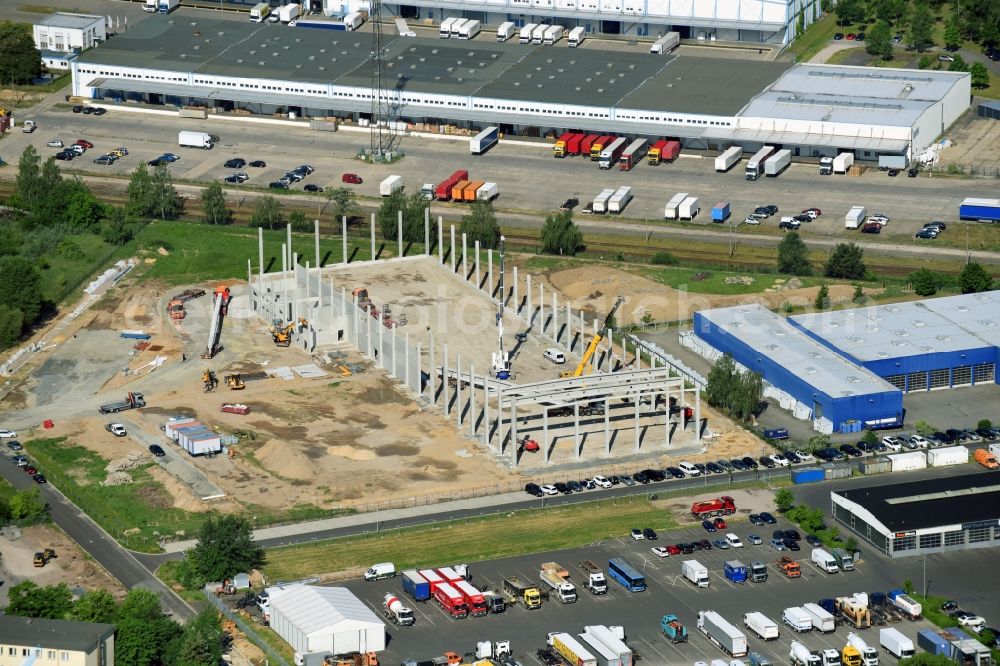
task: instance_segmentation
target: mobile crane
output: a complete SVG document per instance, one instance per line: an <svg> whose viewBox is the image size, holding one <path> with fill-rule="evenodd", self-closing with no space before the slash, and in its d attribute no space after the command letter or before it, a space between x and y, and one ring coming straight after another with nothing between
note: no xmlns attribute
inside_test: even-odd
<svg viewBox="0 0 1000 666"><path fill-rule="evenodd" d="M224 348L221 344L221 331L224 319L228 312L228 306L231 300L231 292L229 286L219 286L215 288L213 296L213 312L210 325L208 342L205 352L202 353L202 358L207 359L211 359Z"/></svg>
<svg viewBox="0 0 1000 666"><path fill-rule="evenodd" d="M507 380L511 378L511 365L508 352L504 349L503 340L503 321L504 303L506 296L504 288L504 252L505 238L501 235L499 248L500 256L499 301L498 308L495 316L498 340L498 350L492 354L491 374L498 380Z"/></svg>
<svg viewBox="0 0 1000 666"><path fill-rule="evenodd" d="M607 334L609 328L617 311L624 302L624 298L619 296L616 300L612 308L606 317L600 329L596 332L584 353L579 364L574 371L569 371L561 373L560 378L573 378L582 376L586 370L589 373L593 358L598 346Z"/></svg>

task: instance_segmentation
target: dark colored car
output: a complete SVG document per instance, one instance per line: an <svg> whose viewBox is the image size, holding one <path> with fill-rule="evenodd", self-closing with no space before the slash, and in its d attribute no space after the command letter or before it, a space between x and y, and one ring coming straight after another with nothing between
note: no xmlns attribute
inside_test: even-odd
<svg viewBox="0 0 1000 666"><path fill-rule="evenodd" d="M777 205L769 204L769 205L762 206L767 210L770 215L774 215L778 213L779 209Z"/></svg>
<svg viewBox="0 0 1000 666"><path fill-rule="evenodd" d="M363 184L363 179L356 174L350 173L344 173L342 176L342 182L350 184Z"/></svg>
<svg viewBox="0 0 1000 666"><path fill-rule="evenodd" d="M706 468L708 472L718 474L724 473L726 470L720 465L714 462L706 463Z"/></svg>
<svg viewBox="0 0 1000 666"><path fill-rule="evenodd" d="M754 209L754 213L758 215L762 215L768 217L772 215L769 206L761 206Z"/></svg>
<svg viewBox="0 0 1000 666"><path fill-rule="evenodd" d="M89 106L85 106L82 110L83 115L89 115L93 113L94 112L94 108Z"/></svg>
<svg viewBox="0 0 1000 666"><path fill-rule="evenodd" d="M919 173L919 169L915 168L910 168L907 172L908 177L912 178L916 178L917 177Z"/></svg>
<svg viewBox="0 0 1000 666"><path fill-rule="evenodd" d="M66 161L72 161L77 155L72 151L61 151L55 155L55 160Z"/></svg>
<svg viewBox="0 0 1000 666"><path fill-rule="evenodd" d="M12 440L7 443L8 448L13 451L19 451L23 450L23 446L18 440Z"/></svg>
<svg viewBox="0 0 1000 666"><path fill-rule="evenodd" d="M801 227L801 223L794 219L792 220L784 220L779 223L779 229L797 230Z"/></svg>
<svg viewBox="0 0 1000 666"><path fill-rule="evenodd" d="M148 161L146 165L153 167L157 167L167 162L163 158L159 157Z"/></svg>
<svg viewBox="0 0 1000 666"><path fill-rule="evenodd" d="M775 468L777 464L773 462L769 456L761 456L759 459L760 464L769 469Z"/></svg>
<svg viewBox="0 0 1000 666"><path fill-rule="evenodd" d="M791 539L795 541L800 541L801 537L797 530L789 529L784 531L785 538Z"/></svg>
<svg viewBox="0 0 1000 666"><path fill-rule="evenodd" d="M730 461L723 459L717 460L717 464L727 471L733 471L736 469Z"/></svg>
<svg viewBox="0 0 1000 666"><path fill-rule="evenodd" d="M864 41L865 39L865 33L863 32L859 32L855 37L855 41Z"/></svg>
<svg viewBox="0 0 1000 666"><path fill-rule="evenodd" d="M657 540L658 536L656 532L651 528L648 527L643 529L643 535L646 540Z"/></svg>
<svg viewBox="0 0 1000 666"><path fill-rule="evenodd" d="M682 554L692 554L694 551L694 546L689 543L679 543L675 544Z"/></svg>
<svg viewBox="0 0 1000 666"><path fill-rule="evenodd" d="M101 107L95 107L93 110L93 115L99 116L104 115L107 111L105 108Z"/></svg>
<svg viewBox="0 0 1000 666"><path fill-rule="evenodd" d="M948 429L944 432L950 437L952 442L958 442L962 441L963 436L963 432L958 429Z"/></svg>
<svg viewBox="0 0 1000 666"><path fill-rule="evenodd" d="M607 477L609 481L610 481L612 485L619 485L621 482L620 478L616 475L611 475Z"/></svg>
<svg viewBox="0 0 1000 666"><path fill-rule="evenodd" d="M234 174L224 178L224 182L232 184L240 184L244 181Z"/></svg>
<svg viewBox="0 0 1000 666"><path fill-rule="evenodd" d="M825 449L829 455L832 460L842 460L846 459L845 454L838 450L831 447L826 449Z"/></svg>
<svg viewBox="0 0 1000 666"><path fill-rule="evenodd" d="M821 540L815 535L807 534L805 537L806 542L815 547L820 547L823 545Z"/></svg>
<svg viewBox="0 0 1000 666"><path fill-rule="evenodd" d="M584 479L580 481L579 480L579 484L585 488L583 489L595 489L596 485L592 479Z"/></svg>
<svg viewBox="0 0 1000 666"><path fill-rule="evenodd" d="M703 529L710 533L713 533L717 531L715 525L710 520L706 519L702 521L702 525Z"/></svg>
<svg viewBox="0 0 1000 666"><path fill-rule="evenodd" d="M165 452L161 446L157 444L153 444L148 447L148 449L153 455L157 457L161 457L165 456Z"/></svg>
<svg viewBox="0 0 1000 666"><path fill-rule="evenodd" d="M950 434L943 432L935 432L932 437L945 444L951 444L955 442L954 438Z"/></svg>
<svg viewBox="0 0 1000 666"><path fill-rule="evenodd" d="M845 36L844 33L839 32L834 35L833 39L838 41L843 40Z"/></svg>
<svg viewBox="0 0 1000 666"><path fill-rule="evenodd" d="M738 459L733 459L729 462L739 471L747 471L749 468L742 460Z"/></svg>
<svg viewBox="0 0 1000 666"><path fill-rule="evenodd" d="M668 467L665 471L670 474L670 476L676 479L681 479L685 478L685 474L677 467Z"/></svg>
<svg viewBox="0 0 1000 666"><path fill-rule="evenodd" d="M749 521L752 525L757 526L761 526L765 524L765 522L759 514L750 514Z"/></svg>
<svg viewBox="0 0 1000 666"><path fill-rule="evenodd" d="M248 166L255 168L264 168L267 166L265 161L261 160L254 160L249 162Z"/></svg>
<svg viewBox="0 0 1000 666"><path fill-rule="evenodd" d="M923 225L923 228L933 228L939 230L937 231L942 231L947 229L947 225L941 221L932 221Z"/></svg>
<svg viewBox="0 0 1000 666"><path fill-rule="evenodd" d="M786 538L783 530L777 529L772 532L772 538L777 539L782 541Z"/></svg>
<svg viewBox="0 0 1000 666"><path fill-rule="evenodd" d="M650 481L655 482L660 482L666 480L666 475L662 472L658 470L652 469L646 469L641 471Z"/></svg>
<svg viewBox="0 0 1000 666"><path fill-rule="evenodd" d="M270 183L269 183L268 187L274 189L284 189L286 190L290 188L287 183L279 181L275 181Z"/></svg>
<svg viewBox="0 0 1000 666"><path fill-rule="evenodd" d="M557 482L553 484L557 491L563 494L569 494L572 492L565 482Z"/></svg>
<svg viewBox="0 0 1000 666"><path fill-rule="evenodd" d="M773 525L777 523L776 519L768 512L762 512L759 514L761 518L766 524Z"/></svg>
<svg viewBox="0 0 1000 666"><path fill-rule="evenodd" d="M807 223L811 222L813 218L806 214L800 214L793 217L795 221Z"/></svg>
<svg viewBox="0 0 1000 666"><path fill-rule="evenodd" d="M32 477L35 482L39 484L43 484L47 483L47 479L44 475L40 473L35 473Z"/></svg>
<svg viewBox="0 0 1000 666"><path fill-rule="evenodd" d="M241 158L233 158L228 160L224 163L224 167L227 168L240 169L246 167L246 161Z"/></svg>
<svg viewBox="0 0 1000 666"><path fill-rule="evenodd" d="M701 550L711 550L712 546L711 542L707 539L702 539L697 542Z"/></svg>
<svg viewBox="0 0 1000 666"><path fill-rule="evenodd" d="M84 109L83 105L74 105L72 108L72 112L75 113L81 113Z"/></svg>
<svg viewBox="0 0 1000 666"><path fill-rule="evenodd" d="M295 168L294 171L298 172L302 172L307 175L311 175L315 171L314 167L308 164L303 164Z"/></svg>
<svg viewBox="0 0 1000 666"><path fill-rule="evenodd" d="M571 210L579 204L579 200L576 198L569 198L560 206L560 210L566 211L567 210Z"/></svg>
<svg viewBox="0 0 1000 666"><path fill-rule="evenodd" d="M637 472L639 473L634 474L632 478L638 483L643 484L647 484L650 482L648 477L641 472Z"/></svg>
<svg viewBox="0 0 1000 666"><path fill-rule="evenodd" d="M874 222L865 223L861 230L862 233L873 234L880 234L882 229L882 225L878 223Z"/></svg>
<svg viewBox="0 0 1000 666"><path fill-rule="evenodd" d="M845 444L840 446L840 451L844 453L845 455L853 457L859 457L863 455L863 451L862 451L857 447L853 445L849 444Z"/></svg>
<svg viewBox="0 0 1000 666"><path fill-rule="evenodd" d="M888 176L891 177L896 177L899 175L900 171L899 169L890 169L888 172Z"/></svg>
<svg viewBox="0 0 1000 666"><path fill-rule="evenodd" d="M323 188L317 185L311 183L307 184L303 188L305 192L317 193L321 193L325 190Z"/></svg>
<svg viewBox="0 0 1000 666"><path fill-rule="evenodd" d="M788 459L789 463L794 464L801 462L801 461L797 454L791 451L783 451L783 455Z"/></svg>
<svg viewBox="0 0 1000 666"><path fill-rule="evenodd" d="M957 602L953 600L946 600L940 607L941 612L949 613L953 611L958 610L959 607Z"/></svg>
<svg viewBox="0 0 1000 666"><path fill-rule="evenodd" d="M539 485L534 483L529 483L525 485L525 492L532 496L539 497L543 497L544 494L541 490Z"/></svg>
<svg viewBox="0 0 1000 666"><path fill-rule="evenodd" d="M797 551L801 550L800 545L793 539L789 539L787 538L783 540L783 543L787 549L793 551Z"/></svg>
<svg viewBox="0 0 1000 666"><path fill-rule="evenodd" d="M757 470L759 465L755 462L751 456L747 456L742 459L743 464L747 466L750 469Z"/></svg>
<svg viewBox="0 0 1000 666"><path fill-rule="evenodd" d="M586 488L578 482L574 480L571 480L565 483L572 492L581 492Z"/></svg>

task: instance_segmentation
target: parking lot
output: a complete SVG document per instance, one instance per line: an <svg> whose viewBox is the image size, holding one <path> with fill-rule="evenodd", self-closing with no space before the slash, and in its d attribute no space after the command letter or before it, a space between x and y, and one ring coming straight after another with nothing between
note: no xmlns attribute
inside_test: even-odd
<svg viewBox="0 0 1000 666"><path fill-rule="evenodd" d="M578 589L579 602L565 606L554 600L544 602L541 609L529 611L520 606L509 608L504 614L458 620L451 619L433 600L420 604L404 597L418 618L414 627L389 627L391 639L382 659L385 663L398 663L404 658L428 659L449 649L461 653L474 649L476 640L511 640L514 654L524 665L541 663L534 653L545 644L548 631L582 632L586 624L623 625L627 643L649 664L686 664L727 657L696 629L696 615L699 610L715 610L739 628L744 612L760 611L779 624L783 608L860 591L884 591L902 584L901 570L879 558L859 562L855 571L826 575L809 562L810 547L804 543L801 551L793 554L803 569L801 578L786 579L774 565L779 554L765 544L724 551L716 549L660 559L650 552L650 547L719 536L706 534L700 527L688 527L660 534L658 541L633 541L625 528L621 537L583 548L479 563L470 566L471 582L480 589L498 589L504 576L514 575L529 581L538 581L541 562L555 561L568 569ZM647 591L632 594L610 579L607 595L593 596L579 585L584 578L578 562L588 558L605 568L610 557L622 557L646 575ZM782 624L779 640L765 642L746 631L751 652L758 652L776 664L787 663L791 641L798 640L813 650L842 649L851 626L838 626L836 632L822 635L815 632L796 634ZM769 574L766 583L731 584L723 574L723 562L736 558L747 564L756 560L768 562ZM356 581L346 584L376 612L380 612L384 593L402 591L399 577L371 583ZM673 645L662 634L658 623L665 613L676 614L689 631L689 642ZM709 569L711 584L706 590L693 587L681 574L681 561L695 558ZM743 518L729 526L746 543L747 534L756 533L766 541L772 529L792 527L780 520L778 526L753 527ZM917 630L931 626L926 620L914 622L905 621L892 624L915 641ZM856 632L871 645L877 648L878 632L876 627ZM944 555L937 558L981 557L975 553ZM980 614L987 614L988 608L976 608Z"/></svg>

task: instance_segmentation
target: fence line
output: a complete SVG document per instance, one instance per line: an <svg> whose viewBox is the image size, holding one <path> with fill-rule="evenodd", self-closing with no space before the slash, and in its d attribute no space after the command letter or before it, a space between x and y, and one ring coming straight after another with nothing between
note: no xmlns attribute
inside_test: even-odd
<svg viewBox="0 0 1000 666"><path fill-rule="evenodd" d="M247 637L250 641L264 652L267 656L270 664L274 664L278 666L291 666L287 660L276 652L271 645L258 634L255 628L234 612L220 599L210 592L206 591L205 598L218 610L227 618L233 621L236 625Z"/></svg>

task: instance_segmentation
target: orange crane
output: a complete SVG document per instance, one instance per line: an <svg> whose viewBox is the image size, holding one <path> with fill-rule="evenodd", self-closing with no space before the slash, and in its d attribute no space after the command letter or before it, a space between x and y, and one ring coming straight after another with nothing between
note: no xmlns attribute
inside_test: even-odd
<svg viewBox="0 0 1000 666"><path fill-rule="evenodd" d="M574 371L569 371L561 373L561 378L573 378L583 376L585 369L588 373L595 353L600 342L604 339L616 313L625 300L623 297L619 296L616 300L611 310L606 317L601 327L593 337L590 343L584 353L579 364Z"/></svg>

